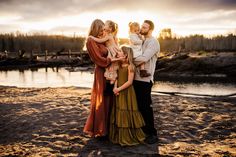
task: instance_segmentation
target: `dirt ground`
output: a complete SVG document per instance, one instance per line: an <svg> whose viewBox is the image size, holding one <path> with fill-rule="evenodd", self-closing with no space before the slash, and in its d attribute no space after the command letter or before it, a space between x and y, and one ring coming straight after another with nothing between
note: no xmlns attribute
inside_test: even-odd
<svg viewBox="0 0 236 157"><path fill-rule="evenodd" d="M113 144L108 141L101 141L90 138L82 132L84 124L89 112L90 89L85 89L73 87L63 88L27 88L5 87L0 87L0 156L66 156L107 156L111 157L116 156L128 157L145 156L171 156L175 157L182 156L227 157L232 156L236 156L236 97L207 98L189 97L166 95L159 95L153 94L153 106L155 118L155 125L158 131L159 143L151 145L143 144L137 146L127 147L123 147Z"/></svg>

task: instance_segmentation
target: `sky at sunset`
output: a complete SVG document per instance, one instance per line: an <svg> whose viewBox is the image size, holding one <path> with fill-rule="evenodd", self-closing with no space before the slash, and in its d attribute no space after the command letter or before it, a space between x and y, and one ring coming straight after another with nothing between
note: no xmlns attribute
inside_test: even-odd
<svg viewBox="0 0 236 157"><path fill-rule="evenodd" d="M136 21L141 23L146 19L154 20L155 26L154 35L158 35L159 31L164 28L171 28L174 33L181 36L193 34L201 34L210 35L232 33L236 34L236 0L141 0L82 0L0 0L0 33L6 33L19 31L28 33L41 32L49 34L53 34L74 35L72 34L86 36L90 25L94 19L98 18L104 20L112 20L119 24L119 37L128 37L128 23L131 21Z"/></svg>

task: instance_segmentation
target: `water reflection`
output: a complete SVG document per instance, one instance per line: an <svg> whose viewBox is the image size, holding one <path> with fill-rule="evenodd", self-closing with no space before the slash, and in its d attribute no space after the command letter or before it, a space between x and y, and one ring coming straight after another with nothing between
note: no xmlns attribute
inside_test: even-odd
<svg viewBox="0 0 236 157"><path fill-rule="evenodd" d="M28 70L0 71L0 85L8 86L27 87L66 87L70 86L85 87L91 88L93 83L93 78L94 76L91 71L80 71L72 69L66 70L66 68L60 68L36 68ZM201 83L191 82L180 82L166 81L160 80L155 82L153 89L153 91L170 92L192 93L198 94L221 95L225 95L229 94L236 93L236 88L234 84L230 83L207 83L199 82Z"/></svg>
<svg viewBox="0 0 236 157"><path fill-rule="evenodd" d="M157 81L154 85L153 87L153 91L159 92L173 92L197 94L208 95L228 95L234 93L236 93L236 89L235 85L231 84L209 83L178 83L170 82L166 81L166 82L161 81Z"/></svg>
<svg viewBox="0 0 236 157"><path fill-rule="evenodd" d="M92 86L93 80L93 76L94 75L89 72L72 72L68 71L63 68L39 68L41 69L22 70L4 71L0 71L0 85L10 86L25 87L65 87L72 86L87 87L91 88Z"/></svg>

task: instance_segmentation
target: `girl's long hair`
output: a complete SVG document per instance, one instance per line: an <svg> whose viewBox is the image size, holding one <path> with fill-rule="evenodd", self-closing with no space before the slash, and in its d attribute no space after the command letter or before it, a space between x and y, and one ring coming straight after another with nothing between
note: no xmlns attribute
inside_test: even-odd
<svg viewBox="0 0 236 157"><path fill-rule="evenodd" d="M111 33L116 37L117 36L118 28L118 24L110 20L108 20L104 23L107 23L109 27L110 29L111 27Z"/></svg>
<svg viewBox="0 0 236 157"><path fill-rule="evenodd" d="M135 66L133 62L133 51L131 47L124 45L122 46L121 47L122 52L123 50L124 55L127 55L127 57L129 64L131 68L131 72L132 70L134 73L135 69Z"/></svg>
<svg viewBox="0 0 236 157"><path fill-rule="evenodd" d="M107 23L109 27L111 30L111 34L112 34L117 45L118 45L119 41L118 36L117 38L118 28L118 24L110 20L108 20L104 23Z"/></svg>

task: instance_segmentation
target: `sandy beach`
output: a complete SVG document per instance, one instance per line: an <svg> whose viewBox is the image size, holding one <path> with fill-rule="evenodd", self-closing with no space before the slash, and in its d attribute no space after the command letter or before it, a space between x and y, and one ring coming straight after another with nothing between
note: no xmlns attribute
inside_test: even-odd
<svg viewBox="0 0 236 157"><path fill-rule="evenodd" d="M169 156L178 157L182 156L225 157L236 156L236 97L216 97L210 98L188 97L172 95L163 95L153 94L153 106L155 118L155 125L158 131L159 143L151 145L143 144L137 146L127 147L123 147L113 144L108 141L101 141L90 138L82 132L84 124L89 113L90 97L90 93L91 89L73 87L61 88L27 88L5 87L0 87L0 156L56 156L80 156L84 157L89 156L107 156L111 157L116 156L128 157L145 156Z"/></svg>

